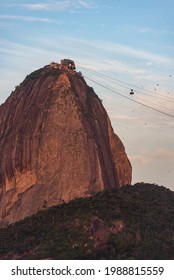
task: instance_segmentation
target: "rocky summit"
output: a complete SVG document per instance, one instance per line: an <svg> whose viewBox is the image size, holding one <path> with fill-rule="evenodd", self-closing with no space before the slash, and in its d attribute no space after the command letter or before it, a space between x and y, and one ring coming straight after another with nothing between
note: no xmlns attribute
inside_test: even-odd
<svg viewBox="0 0 174 280"><path fill-rule="evenodd" d="M55 63L52 63L30 74L23 81L0 107L0 226L3 227L52 206L68 202L76 198L90 196L107 188L118 188L131 182L131 166L122 143L118 136L114 133L107 113L98 97L92 88L88 86L80 73Z"/></svg>

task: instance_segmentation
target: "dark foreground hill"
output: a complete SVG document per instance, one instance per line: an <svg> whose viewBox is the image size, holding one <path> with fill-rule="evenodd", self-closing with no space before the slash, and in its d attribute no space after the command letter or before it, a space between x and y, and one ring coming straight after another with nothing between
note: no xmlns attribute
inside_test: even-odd
<svg viewBox="0 0 174 280"><path fill-rule="evenodd" d="M150 184L139 183L135 185L116 190L112 189L103 191L90 198L79 198L68 203L60 205L38 213L6 228L0 230L0 259L174 259L174 193L168 189Z"/></svg>

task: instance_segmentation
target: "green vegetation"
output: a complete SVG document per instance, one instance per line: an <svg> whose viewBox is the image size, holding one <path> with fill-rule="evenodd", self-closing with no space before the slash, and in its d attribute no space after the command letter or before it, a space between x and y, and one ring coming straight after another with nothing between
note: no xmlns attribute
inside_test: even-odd
<svg viewBox="0 0 174 280"><path fill-rule="evenodd" d="M22 84L26 84L31 81L36 79L40 76L44 69L45 68L41 68L37 70L26 76L26 77L22 83Z"/></svg>
<svg viewBox="0 0 174 280"><path fill-rule="evenodd" d="M69 203L47 209L6 228L0 230L0 259L48 259L147 259L174 259L174 193L166 188L150 184L140 183L133 186L126 186L119 190L108 189L90 198L83 198L77 199ZM101 229L102 234L109 229L109 234L103 238L102 243L99 236L97 228L91 232L92 220L97 219L105 226ZM117 221L121 221L125 226L119 231L113 230L114 225Z"/></svg>
<svg viewBox="0 0 174 280"><path fill-rule="evenodd" d="M52 68L53 69L47 69L48 65L35 71L26 76L26 77L22 83L24 85L25 85L30 82L35 80L41 76L42 74L44 78L45 78L50 75L56 77L62 73L62 71L61 70Z"/></svg>

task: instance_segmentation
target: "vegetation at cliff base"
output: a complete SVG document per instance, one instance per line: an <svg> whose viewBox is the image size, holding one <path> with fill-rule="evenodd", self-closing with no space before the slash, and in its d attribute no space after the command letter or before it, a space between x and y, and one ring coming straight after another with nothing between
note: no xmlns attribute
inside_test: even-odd
<svg viewBox="0 0 174 280"><path fill-rule="evenodd" d="M174 259L174 193L164 187L151 184L139 183L132 186L126 186L118 190L109 189L101 192L90 198L80 198L59 206L53 207L38 213L19 222L0 230L0 259L157 259Z"/></svg>

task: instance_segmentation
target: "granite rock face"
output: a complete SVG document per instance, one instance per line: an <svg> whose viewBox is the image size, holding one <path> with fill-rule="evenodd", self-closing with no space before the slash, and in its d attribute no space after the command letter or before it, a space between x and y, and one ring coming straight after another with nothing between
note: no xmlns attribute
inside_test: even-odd
<svg viewBox="0 0 174 280"><path fill-rule="evenodd" d="M57 69L50 66L46 66L30 74L26 78L16 89L0 108L0 227L5 226L10 223L13 223L46 208L72 200L78 197L83 197L90 196L106 188L117 188L131 183L131 165L125 152L124 147L118 136L114 134L108 115L100 100L91 87L87 85L83 77L73 71Z"/></svg>

